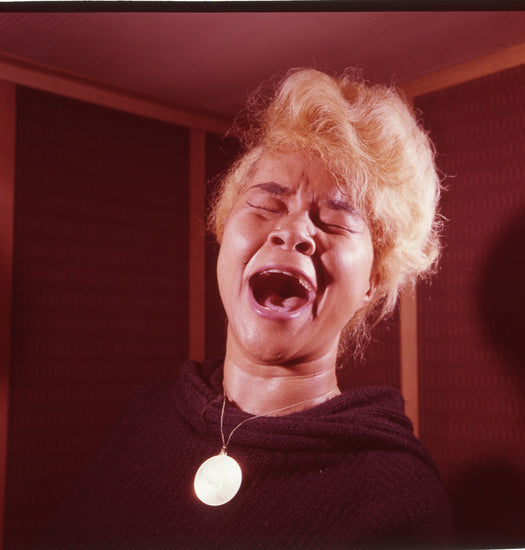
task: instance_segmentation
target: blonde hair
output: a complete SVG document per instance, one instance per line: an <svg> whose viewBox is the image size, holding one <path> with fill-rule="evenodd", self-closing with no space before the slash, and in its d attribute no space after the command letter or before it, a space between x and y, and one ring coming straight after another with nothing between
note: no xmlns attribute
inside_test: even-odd
<svg viewBox="0 0 525 550"><path fill-rule="evenodd" d="M440 180L436 170L432 143L419 124L411 108L395 89L366 83L355 70L347 70L340 76L334 77L314 69L291 70L277 85L275 92L269 99L261 88L249 101L247 110L234 126L243 147L243 153L223 179L209 218L210 228L220 243L227 217L238 195L247 184L259 157L270 151L297 151L319 157L338 187L351 198L369 225L374 251L374 269L378 277L378 284L370 303L355 315L347 327L347 333L354 350L361 351L369 336L369 327L393 311L400 291L412 287L418 278L432 272L439 255L439 232L441 224L437 209L440 190Z"/></svg>

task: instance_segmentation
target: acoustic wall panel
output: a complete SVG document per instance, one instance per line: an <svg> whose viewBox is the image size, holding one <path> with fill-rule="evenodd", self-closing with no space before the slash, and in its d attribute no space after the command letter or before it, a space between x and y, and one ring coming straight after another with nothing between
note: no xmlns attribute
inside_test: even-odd
<svg viewBox="0 0 525 550"><path fill-rule="evenodd" d="M523 343L525 299L525 67L522 66L417 98L416 104L422 111L438 152L438 165L447 176L442 204L443 214L446 218L445 246L439 275L432 283L419 288L419 343L421 435L441 469L451 500L459 544L525 546L525 508L522 501L525 488L525 358Z"/></svg>
<svg viewBox="0 0 525 550"><path fill-rule="evenodd" d="M80 472L91 461L106 432L133 391L148 382L173 377L179 364L187 358L188 324L188 214L188 130L179 127L20 87L17 99L17 127L11 381L6 506L6 548L22 548L31 541Z"/></svg>

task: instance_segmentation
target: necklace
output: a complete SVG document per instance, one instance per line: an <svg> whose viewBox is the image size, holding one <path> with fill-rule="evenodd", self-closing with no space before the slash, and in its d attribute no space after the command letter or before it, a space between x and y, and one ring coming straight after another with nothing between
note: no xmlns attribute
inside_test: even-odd
<svg viewBox="0 0 525 550"><path fill-rule="evenodd" d="M238 462L227 454L227 449L233 434L246 422L262 417L267 416L308 403L317 399L324 400L338 389L334 388L322 396L313 398L247 418L234 427L226 440L224 433L224 416L227 397L226 391L224 391L220 422L222 445L220 453L204 461L198 469L194 479L194 490L198 498L205 504L212 506L221 506L234 498L240 488L242 481L242 471Z"/></svg>

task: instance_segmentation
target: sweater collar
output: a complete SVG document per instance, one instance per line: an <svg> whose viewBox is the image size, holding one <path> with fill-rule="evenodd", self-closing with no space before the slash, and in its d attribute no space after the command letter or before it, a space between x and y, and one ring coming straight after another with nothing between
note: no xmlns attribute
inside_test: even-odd
<svg viewBox="0 0 525 550"><path fill-rule="evenodd" d="M405 451L416 455L433 465L428 453L413 434L412 424L404 412L404 401L398 390L385 386L372 386L345 392L321 404L306 410L276 417L261 417L245 424L235 432L235 444L297 452L309 450L362 451L376 449ZM180 398L176 400L184 417L197 431L220 438L220 417L223 400L222 389L222 360L213 360L200 363L189 361L183 365L177 390ZM227 404L224 419L224 430L227 435L241 422L252 416Z"/></svg>

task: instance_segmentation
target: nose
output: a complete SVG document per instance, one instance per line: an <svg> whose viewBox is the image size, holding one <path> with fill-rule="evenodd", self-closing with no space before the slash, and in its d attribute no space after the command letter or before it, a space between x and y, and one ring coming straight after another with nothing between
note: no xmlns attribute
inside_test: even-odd
<svg viewBox="0 0 525 550"><path fill-rule="evenodd" d="M300 216L281 218L279 222L269 235L268 240L272 246L280 247L290 251L294 250L305 255L312 256L316 250L316 243L312 233L311 223L305 214L304 216Z"/></svg>

